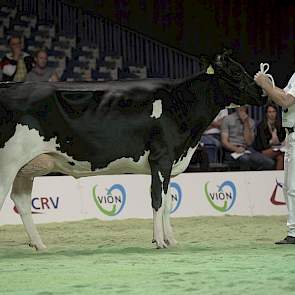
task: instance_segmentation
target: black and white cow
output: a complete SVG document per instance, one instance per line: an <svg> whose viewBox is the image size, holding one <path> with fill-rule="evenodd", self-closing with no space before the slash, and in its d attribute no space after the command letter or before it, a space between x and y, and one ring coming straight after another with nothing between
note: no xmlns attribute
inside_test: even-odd
<svg viewBox="0 0 295 295"><path fill-rule="evenodd" d="M177 175L186 169L195 150L201 135L220 110L231 103L263 105L264 101L261 96L261 91L242 67L225 54L217 56L212 65L216 73L210 75L203 72L192 78L181 81L161 80L152 79L136 81L93 82L73 83L66 82L52 83L23 83L1 84L0 93L0 210L11 188L11 196L19 212L32 245L39 251L45 247L32 220L31 209L31 195L33 178L51 172L60 172L77 178L92 175L132 173L151 175L151 193L154 228L154 240L159 249L175 244L169 218L171 199L169 188L170 178Z"/></svg>

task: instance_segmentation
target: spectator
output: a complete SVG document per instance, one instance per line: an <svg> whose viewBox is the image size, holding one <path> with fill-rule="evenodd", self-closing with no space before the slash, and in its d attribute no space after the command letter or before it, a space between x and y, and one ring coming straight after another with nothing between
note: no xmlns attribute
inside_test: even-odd
<svg viewBox="0 0 295 295"><path fill-rule="evenodd" d="M253 119L248 116L248 110L246 105L241 107L237 108L235 112L225 118L222 123L221 130L221 141L224 148L224 160L228 163L230 167L234 168L238 168L241 170L269 170L273 169L274 165L274 160L265 156L261 153L254 150L251 146L254 140L255 136L255 124Z"/></svg>
<svg viewBox="0 0 295 295"><path fill-rule="evenodd" d="M7 53L1 61L0 63L0 67L2 71L2 81L14 81L18 82L25 81L28 72L30 72L32 68L32 57L27 53L22 50L22 39L18 36L13 36L8 39L8 42L11 52Z"/></svg>
<svg viewBox="0 0 295 295"><path fill-rule="evenodd" d="M39 49L35 54L34 61L35 65L31 72L27 75L27 77L26 81L47 81L54 82L59 80L59 78L55 71L55 69L47 66L48 60L48 55L46 50L42 49Z"/></svg>
<svg viewBox="0 0 295 295"><path fill-rule="evenodd" d="M266 107L265 112L265 116L264 120L259 123L257 127L257 132L255 140L255 149L259 151L266 156L276 161L276 170L284 170L284 153L281 151L282 143L285 139L286 135L285 129L282 126L281 121L278 117L277 106L273 103L269 103Z"/></svg>
<svg viewBox="0 0 295 295"><path fill-rule="evenodd" d="M213 145L215 148L215 153L210 150L208 152L209 162L217 162L218 160L218 155L219 157L221 156L217 153L220 152L222 145L221 146L220 129L221 125L224 118L228 115L228 109L224 109L219 112L219 113L203 134L200 141L203 143L206 149L206 145Z"/></svg>

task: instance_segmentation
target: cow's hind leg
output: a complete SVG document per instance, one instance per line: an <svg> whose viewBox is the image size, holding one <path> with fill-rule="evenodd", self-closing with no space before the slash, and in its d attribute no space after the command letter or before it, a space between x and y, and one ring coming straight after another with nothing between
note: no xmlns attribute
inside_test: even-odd
<svg viewBox="0 0 295 295"><path fill-rule="evenodd" d="M7 196L8 192L7 187L6 189L3 185L3 184L0 185L3 186L3 189L1 186L0 190L0 212L2 208L5 200ZM11 186L12 185L9 185L9 189Z"/></svg>
<svg viewBox="0 0 295 295"><path fill-rule="evenodd" d="M174 246L178 243L177 242L174 237L170 221L170 215L172 203L172 197L170 188L170 184L168 188L167 194L165 194L164 198L163 221L164 240L167 245L170 246Z"/></svg>
<svg viewBox="0 0 295 295"><path fill-rule="evenodd" d="M4 184L1 183L0 186L0 212L2 208L5 200L11 187L12 182L12 180L10 185Z"/></svg>
<svg viewBox="0 0 295 295"><path fill-rule="evenodd" d="M18 211L30 240L30 245L38 250L43 250L47 248L42 241L41 238L33 221L31 210L31 196L33 184L33 180L32 178L20 176L18 175L15 179L12 190L11 195L11 199L13 200Z"/></svg>
<svg viewBox="0 0 295 295"><path fill-rule="evenodd" d="M17 172L17 169L14 168L13 165L9 166L4 165L0 167L0 212L2 208L6 198L8 195L13 183L15 176ZM0 161L1 163L1 159Z"/></svg>
<svg viewBox="0 0 295 295"><path fill-rule="evenodd" d="M34 176L39 176L47 174L52 171L54 167L54 163L53 158L48 155L44 154L37 157L31 161L20 170L17 175L14 181L11 194L11 197L14 202L23 222L26 231L31 241L31 246L39 250L43 250L47 248L42 241L42 240L33 221L31 210L31 196L33 184L33 180Z"/></svg>

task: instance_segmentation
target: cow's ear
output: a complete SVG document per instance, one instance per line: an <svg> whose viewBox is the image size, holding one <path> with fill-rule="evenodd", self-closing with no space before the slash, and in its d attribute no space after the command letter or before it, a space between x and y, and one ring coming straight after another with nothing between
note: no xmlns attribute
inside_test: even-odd
<svg viewBox="0 0 295 295"><path fill-rule="evenodd" d="M224 62L225 62L225 58L224 54L217 54L215 58L214 64L215 64L219 66L223 66Z"/></svg>
<svg viewBox="0 0 295 295"><path fill-rule="evenodd" d="M232 50L228 48L224 48L222 54L217 54L215 57L214 63L218 65L218 66L222 66L227 61L228 57L232 54Z"/></svg>
<svg viewBox="0 0 295 295"><path fill-rule="evenodd" d="M211 61L209 57L205 55L201 55L199 58L199 63L200 69L202 72L206 72L211 63Z"/></svg>
<svg viewBox="0 0 295 295"><path fill-rule="evenodd" d="M232 49L226 48L224 48L223 50L223 54L226 58L227 57L232 55Z"/></svg>

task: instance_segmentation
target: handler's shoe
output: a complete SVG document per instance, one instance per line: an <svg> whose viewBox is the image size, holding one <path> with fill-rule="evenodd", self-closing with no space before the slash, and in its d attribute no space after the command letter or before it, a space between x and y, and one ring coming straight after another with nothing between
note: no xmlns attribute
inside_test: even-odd
<svg viewBox="0 0 295 295"><path fill-rule="evenodd" d="M278 245L287 244L295 244L295 237L289 236L286 237L282 240L275 242L275 244L280 244Z"/></svg>

